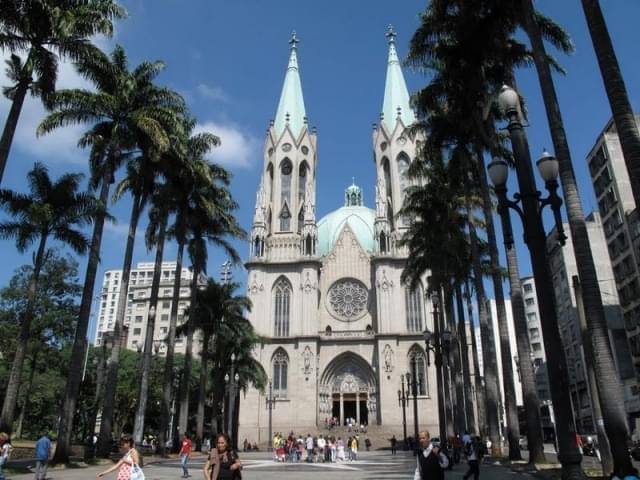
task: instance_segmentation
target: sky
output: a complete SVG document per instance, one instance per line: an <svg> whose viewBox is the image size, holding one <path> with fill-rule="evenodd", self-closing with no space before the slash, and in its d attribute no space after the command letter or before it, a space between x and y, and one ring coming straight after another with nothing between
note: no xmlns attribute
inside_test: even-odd
<svg viewBox="0 0 640 480"><path fill-rule="evenodd" d="M109 52L117 42L125 48L132 68L143 61L164 60L166 68L157 81L182 93L201 129L219 134L223 143L209 157L233 172L232 192L239 204L238 217L245 230L250 231L257 189L263 165L262 152L266 130L275 114L286 69L291 31L297 31L300 74L309 124L318 128L317 219L342 205L344 190L353 180L363 188L366 206L374 207L375 171L372 152L372 123L377 122L382 108L387 54L386 28L391 23L397 34L397 53L404 59L410 37L418 26L418 15L425 5L425 1L409 0L396 1L362 0L313 2L300 0L214 2L210 0L122 0L130 15L117 23L113 39L96 38L99 47ZM537 8L563 26L572 36L576 51L572 56L556 55L568 73L555 79L585 213L597 208L585 158L611 114L579 0L537 0ZM70 127L37 139L34 130L46 113L37 99L26 99L1 187L26 191L26 175L36 161L46 164L53 178L67 172L87 172L87 154L75 145L86 126ZM601 2L634 110L640 110L640 66L637 61L639 3L635 0L609 0ZM530 126L527 131L534 160L546 148L551 150L552 143L534 69L517 71L517 83L527 102ZM110 208L118 222L106 226L95 294L105 269L121 268L131 200L126 197ZM19 265L31 262L31 251L19 255L12 240L0 240L4 266L0 271L0 286L5 285ZM90 87L68 64L61 64L58 88ZM522 243L519 220L514 219L522 277L532 274L526 248ZM410 94L428 83L429 75L403 68ZM137 237L134 262L153 260L153 251L147 252L143 239L144 221ZM208 274L218 278L224 254L212 248L209 257ZM4 124L11 103L5 98L0 99L0 126ZM243 284L247 275L241 265L234 270L234 279ZM248 244L235 242L242 259L248 257ZM175 259L175 245L165 247L165 260ZM84 279L85 260L81 259L80 280ZM0 85L7 85L6 75L0 72ZM513 174L509 186L514 191Z"/></svg>

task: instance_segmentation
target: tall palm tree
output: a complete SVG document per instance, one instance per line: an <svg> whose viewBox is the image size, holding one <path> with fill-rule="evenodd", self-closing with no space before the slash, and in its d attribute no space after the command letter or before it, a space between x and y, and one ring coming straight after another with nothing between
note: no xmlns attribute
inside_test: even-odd
<svg viewBox="0 0 640 480"><path fill-rule="evenodd" d="M98 34L111 35L113 31L113 20L126 16L126 10L112 0L47 0L37 1L15 0L4 0L0 17L0 50L12 52L6 71L13 84L3 89L3 93L12 103L0 140L0 184L2 179L14 135L26 94L31 91L32 95L40 97L46 103L48 98L54 91L57 78L58 63L61 58L77 61L96 55L97 48L89 42L89 38ZM17 52L25 52L26 58L19 57Z"/></svg>
<svg viewBox="0 0 640 480"><path fill-rule="evenodd" d="M582 0L582 4L587 23L613 116L622 151L628 171L633 195L636 206L640 205L640 135L623 77L601 7L599 0Z"/></svg>
<svg viewBox="0 0 640 480"><path fill-rule="evenodd" d="M78 228L91 223L99 210L96 200L89 194L78 192L83 175L77 174L65 174L55 182L50 179L47 168L37 162L28 174L30 193L22 194L7 190L0 190L0 207L8 212L14 219L0 223L0 238L15 238L18 251L22 254L36 242L37 247L34 257L34 267L28 289L28 296L25 311L20 326L20 334L3 404L0 420L0 430L11 431L25 357L32 332L32 322L40 272L45 261L45 254L48 240L54 239L70 247L79 254L85 254L89 242Z"/></svg>
<svg viewBox="0 0 640 480"><path fill-rule="evenodd" d="M554 148L559 162L560 175L577 267L582 289L588 330L592 345L593 357L588 360L595 368L605 428L609 441L616 471L625 472L631 468L627 447L628 432L621 385L615 367L610 346L607 325L591 247L589 241L582 207L561 112L551 73L549 58L546 54L543 38L549 41L549 36L537 20L539 16L535 11L531 0L522 0L519 5L518 18L523 26L532 45L532 53L543 97ZM640 141L632 110L629 105L621 75L599 6L598 1L582 1L612 107L621 142L624 137L627 144L625 156L636 201L640 199ZM567 36L562 42L555 41L552 45L566 52L572 49ZM627 110L618 107L624 104L626 98ZM629 143L635 143L636 147L629 147ZM636 165L632 165L634 157Z"/></svg>
<svg viewBox="0 0 640 480"><path fill-rule="evenodd" d="M50 100L51 113L39 125L37 132L41 135L67 125L90 123L91 127L80 139L79 146L90 147L89 160L92 172L92 186L101 188L99 198L102 205L108 204L110 186L114 181L116 171L123 162L134 156L143 143L159 154L169 148L169 137L165 126L177 124L178 112L185 108L183 99L173 91L155 86L153 80L165 66L160 62L144 62L130 72L127 57L122 47L117 45L110 56L100 53L75 65L80 74L96 85L97 92L79 89L57 91ZM82 364L87 346L86 337L104 224L104 217L98 216L95 221L80 310L71 360L73 364ZM72 370L68 378L58 432L58 438L54 462L68 462L73 419L81 378L79 372Z"/></svg>

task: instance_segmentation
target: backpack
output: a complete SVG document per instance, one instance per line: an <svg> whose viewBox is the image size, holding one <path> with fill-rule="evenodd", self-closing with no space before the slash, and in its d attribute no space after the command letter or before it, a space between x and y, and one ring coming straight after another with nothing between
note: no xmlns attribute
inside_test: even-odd
<svg viewBox="0 0 640 480"><path fill-rule="evenodd" d="M472 451L472 447L471 442L467 442L464 446L464 455L468 457L469 456L471 455Z"/></svg>

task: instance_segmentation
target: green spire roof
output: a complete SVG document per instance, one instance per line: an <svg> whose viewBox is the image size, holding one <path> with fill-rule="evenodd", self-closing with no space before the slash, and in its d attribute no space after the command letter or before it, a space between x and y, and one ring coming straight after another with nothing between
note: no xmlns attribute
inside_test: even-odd
<svg viewBox="0 0 640 480"><path fill-rule="evenodd" d="M405 126L409 126L415 122L415 116L409 101L409 95L396 50L395 43L395 36L397 36L390 25L387 33L389 48L388 59L383 106L382 112L383 114L383 120L391 132L395 127L397 118L399 115Z"/></svg>
<svg viewBox="0 0 640 480"><path fill-rule="evenodd" d="M283 87L275 118L274 127L278 136L282 134L285 128L287 121L294 136L298 136L304 125L306 116L301 84L298 68L297 53L297 43L299 42L294 31L290 40L290 56Z"/></svg>

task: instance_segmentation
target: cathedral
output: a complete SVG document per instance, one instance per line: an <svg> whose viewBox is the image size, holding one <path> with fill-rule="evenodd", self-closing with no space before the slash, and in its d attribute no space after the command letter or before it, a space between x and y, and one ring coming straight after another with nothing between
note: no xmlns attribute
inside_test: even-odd
<svg viewBox="0 0 640 480"><path fill-rule="evenodd" d="M269 128L264 147L264 161L251 230L247 288L253 307L249 319L263 340L253 351L271 381L273 398L272 431L304 433L322 432L328 418L337 418L342 426L349 419L402 439L403 413L399 404L402 376L409 372L417 378L419 428L438 432L436 368L428 363L422 332L427 327L433 332L432 304L426 296L426 275L418 289L411 289L400 280L408 253L398 242L408 225L408 219L397 215L410 180L406 173L421 141L407 130L415 121L395 44L395 35L390 29L385 87L379 125L375 125L372 141L377 176L375 210L364 205L361 187L352 184L345 192L343 205L320 219L316 218L317 133L308 127L297 57L297 39L292 35L288 64L276 115ZM269 426L268 393L251 389L241 396L238 438L266 444ZM413 435L413 404L406 410L407 435Z"/></svg>

